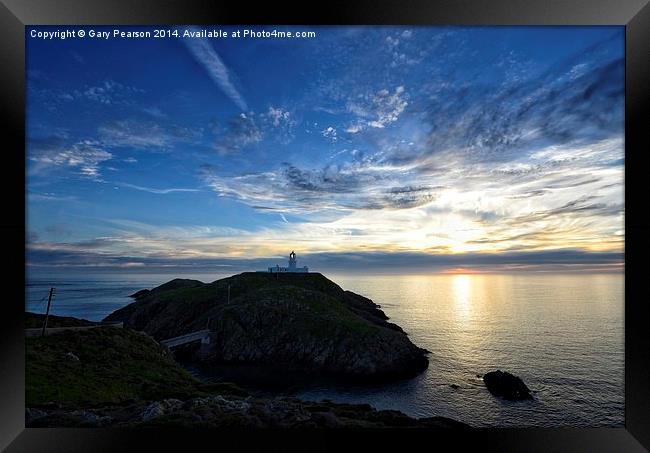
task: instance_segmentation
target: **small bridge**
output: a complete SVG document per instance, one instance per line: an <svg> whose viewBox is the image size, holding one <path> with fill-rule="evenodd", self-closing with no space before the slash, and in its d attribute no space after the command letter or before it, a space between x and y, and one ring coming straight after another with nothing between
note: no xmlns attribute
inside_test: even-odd
<svg viewBox="0 0 650 453"><path fill-rule="evenodd" d="M172 338L160 341L160 345L161 344L171 349L172 348L192 342L200 340L202 344L209 344L210 342L209 333L211 332L207 329L204 329Z"/></svg>

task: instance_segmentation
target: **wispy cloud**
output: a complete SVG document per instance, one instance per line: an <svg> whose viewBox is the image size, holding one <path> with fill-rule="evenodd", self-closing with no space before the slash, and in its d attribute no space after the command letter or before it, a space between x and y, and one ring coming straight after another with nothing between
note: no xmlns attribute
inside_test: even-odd
<svg viewBox="0 0 650 453"><path fill-rule="evenodd" d="M362 124L374 128L383 128L396 121L408 105L407 96L403 86L397 86L392 94L388 89L383 89L373 94L364 96L357 100L349 102L347 106L348 110L359 117L357 124L350 127L351 132L357 132L357 130Z"/></svg>
<svg viewBox="0 0 650 453"><path fill-rule="evenodd" d="M199 192L201 189L183 188L168 188L162 189L146 187L135 185L133 184L117 182L116 185L122 187L124 187L147 192L155 194L165 194L181 192Z"/></svg>
<svg viewBox="0 0 650 453"><path fill-rule="evenodd" d="M89 141L84 141L67 147L48 149L36 149L28 159L35 163L29 170L30 175L37 174L52 167L71 167L75 169L83 176L91 179L100 180L100 174L99 167L102 162L109 160L114 156L111 153L100 148L96 143Z"/></svg>
<svg viewBox="0 0 650 453"><path fill-rule="evenodd" d="M230 119L226 124L214 124L212 130L215 135L215 140L214 147L217 152L222 155L235 154L247 146L260 142L263 137L263 132L257 122L253 113L248 114L242 113Z"/></svg>
<svg viewBox="0 0 650 453"><path fill-rule="evenodd" d="M282 144L289 144L295 137L294 129L298 123L297 120L291 112L281 107L277 107L269 106L268 111L260 115L262 120L262 125L265 130L267 136L272 138Z"/></svg>
<svg viewBox="0 0 650 453"><path fill-rule="evenodd" d="M133 100L133 96L139 94L144 93L144 90L139 88L122 84L113 80L108 79L96 85L88 86L82 89L61 93L62 98L68 100L78 100L83 99L92 101L107 105L116 104L130 104Z"/></svg>
<svg viewBox="0 0 650 453"><path fill-rule="evenodd" d="M328 140L333 143L337 142L338 140L338 134L336 128L332 126L327 127L321 131L321 135Z"/></svg>
<svg viewBox="0 0 650 453"><path fill-rule="evenodd" d="M54 193L49 192L43 193L32 192L28 192L27 198L29 202L51 201L58 202L69 202L76 201L79 199L75 196L67 195L61 195Z"/></svg>
<svg viewBox="0 0 650 453"><path fill-rule="evenodd" d="M171 125L164 126L160 123L152 121L136 119L109 121L98 128L99 136L99 141L108 147L127 147L140 149L164 151L169 149L174 145L180 143L194 143L201 137L201 130Z"/></svg>
<svg viewBox="0 0 650 453"><path fill-rule="evenodd" d="M205 69L209 76L223 92L227 96L243 111L248 111L247 103L232 82L230 72L210 43L207 39L199 38L188 38L183 40L190 52L199 64Z"/></svg>

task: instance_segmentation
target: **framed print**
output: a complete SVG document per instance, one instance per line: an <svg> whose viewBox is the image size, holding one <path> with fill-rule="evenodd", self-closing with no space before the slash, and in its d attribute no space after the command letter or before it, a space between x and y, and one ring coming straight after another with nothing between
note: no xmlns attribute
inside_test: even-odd
<svg viewBox="0 0 650 453"><path fill-rule="evenodd" d="M360 1L323 4L319 18L296 6L149 2L67 2L7 1L3 7L3 84L10 168L4 183L12 203L2 226L11 237L6 260L13 295L5 303L2 446L9 451L89 451L138 450L156 445L188 449L218 438L252 448L332 447L350 437L378 445L436 438L462 448L517 451L642 451L648 447L648 335L645 327L643 275L647 236L642 181L647 136L641 117L647 110L649 7L643 2L475 3L413 1L406 5Z"/></svg>

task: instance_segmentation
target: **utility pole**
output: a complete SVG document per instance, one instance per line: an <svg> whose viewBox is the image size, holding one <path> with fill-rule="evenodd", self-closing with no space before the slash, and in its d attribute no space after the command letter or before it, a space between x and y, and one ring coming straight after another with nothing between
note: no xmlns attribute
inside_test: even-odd
<svg viewBox="0 0 650 453"><path fill-rule="evenodd" d="M228 290L227 303L230 303L230 284L228 284Z"/></svg>
<svg viewBox="0 0 650 453"><path fill-rule="evenodd" d="M49 292L48 301L45 319L44 318L44 323L42 331L42 336L44 336L46 330L49 314L51 302L54 291L54 287L51 287Z"/></svg>

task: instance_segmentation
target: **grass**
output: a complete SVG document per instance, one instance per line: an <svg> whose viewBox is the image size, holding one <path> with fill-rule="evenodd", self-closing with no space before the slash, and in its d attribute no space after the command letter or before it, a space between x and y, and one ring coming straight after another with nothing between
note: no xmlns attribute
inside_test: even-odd
<svg viewBox="0 0 650 453"><path fill-rule="evenodd" d="M65 407L92 407L108 404L118 404L139 400L151 400L163 398L187 398L206 395L216 392L237 392L236 387L216 386L206 387L175 362L162 347L149 337L131 330L109 327L103 327L84 331L69 331L50 336L26 338L26 405L30 407L44 406L53 401ZM79 360L69 357L68 353L74 354Z"/></svg>
<svg viewBox="0 0 650 453"><path fill-rule="evenodd" d="M96 322L70 317L66 317L51 315L48 316L48 328L61 327L66 327L89 326L97 324ZM42 328L44 323L45 315L31 312L25 312L25 328Z"/></svg>

